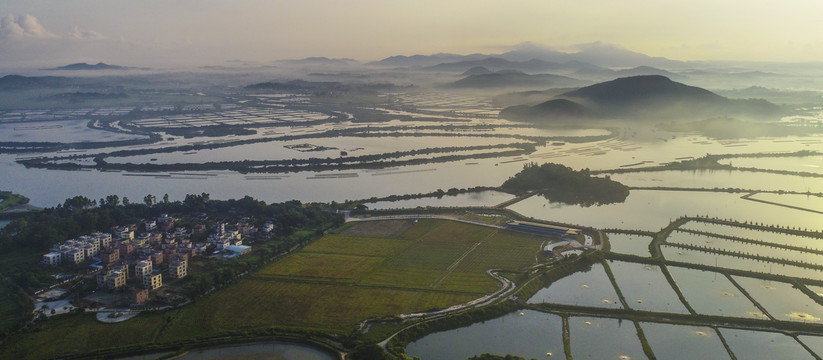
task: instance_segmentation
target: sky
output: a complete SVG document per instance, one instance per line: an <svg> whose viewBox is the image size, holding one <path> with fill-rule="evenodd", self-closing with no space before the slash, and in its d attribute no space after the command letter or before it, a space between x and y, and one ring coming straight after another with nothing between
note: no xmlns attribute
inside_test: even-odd
<svg viewBox="0 0 823 360"><path fill-rule="evenodd" d="M460 53L501 53L524 41L566 51L574 51L577 44L602 42L649 55L679 60L713 60L794 62L823 61L823 0L677 0L510 0L506 1L474 0L103 0L0 0L0 61L7 65L49 66L81 61L114 63L127 66L190 65L218 65L230 60L244 60L264 63L279 59L293 59L314 56L375 60L394 55L430 54L441 52Z"/></svg>

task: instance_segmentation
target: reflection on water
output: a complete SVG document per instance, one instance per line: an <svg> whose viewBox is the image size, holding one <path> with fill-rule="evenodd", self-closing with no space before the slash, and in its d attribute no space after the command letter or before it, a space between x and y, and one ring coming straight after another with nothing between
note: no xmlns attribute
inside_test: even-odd
<svg viewBox="0 0 823 360"><path fill-rule="evenodd" d="M571 342L572 356L579 359L645 359L646 357L644 353L633 322L607 318L571 317L569 323Z"/></svg>
<svg viewBox="0 0 823 360"><path fill-rule="evenodd" d="M811 279L818 279L823 275L823 271L800 267L792 265L786 265L731 256L694 250L684 249L661 245L661 250L665 258L670 261L675 261L696 264L764 273Z"/></svg>
<svg viewBox="0 0 823 360"><path fill-rule="evenodd" d="M753 303L748 300L724 275L718 273L672 266L667 266L670 273L690 306L699 314L740 317L749 317L762 318L763 316Z"/></svg>
<svg viewBox="0 0 823 360"><path fill-rule="evenodd" d="M823 337L819 336L799 335L797 339L807 346L819 357L823 352Z"/></svg>
<svg viewBox="0 0 823 360"><path fill-rule="evenodd" d="M823 317L823 306L817 303L801 291L795 288L789 283L774 281L770 281L746 277L734 276L733 278L761 305L777 320L787 320L803 322L820 322L821 317Z"/></svg>
<svg viewBox="0 0 823 360"><path fill-rule="evenodd" d="M612 233L608 234L611 252L635 255L645 257L650 257L649 244L653 238L647 236Z"/></svg>
<svg viewBox="0 0 823 360"><path fill-rule="evenodd" d="M21 122L4 124L0 124L0 142L59 142L63 143L84 142L103 142L138 139L142 139L147 137L94 129L91 129L87 126L88 120L83 120L52 121L36 122Z"/></svg>
<svg viewBox="0 0 823 360"><path fill-rule="evenodd" d="M496 319L474 324L467 327L435 333L429 335L408 345L405 352L409 356L429 360L445 360L464 359L485 353L502 354L510 354L528 358L546 358L546 354L550 352L556 356L562 356L564 349L562 338L562 322L560 317L555 315L525 310L522 316L515 312Z"/></svg>
<svg viewBox="0 0 823 360"><path fill-rule="evenodd" d="M317 158L321 159L332 158L340 158L341 151L346 151L349 157L353 157L432 148L460 147L520 143L525 141L511 138L466 137L459 138L440 136L406 137L390 137L348 137L316 138L248 144L214 149L205 149L194 152L183 151L112 158L106 160L112 163L161 164L256 160L284 160ZM304 144L310 144L316 146L312 150L292 148ZM495 152L499 149L481 150L481 152Z"/></svg>
<svg viewBox="0 0 823 360"><path fill-rule="evenodd" d="M724 238L684 232L676 230L672 232L666 240L666 243L705 247L722 251L730 251L745 254L758 254L772 258L796 262L803 262L813 264L823 263L823 255L816 254L803 251L793 250L737 241ZM768 233L762 233L761 237L768 237L779 238L782 236ZM816 239L806 238L805 240L810 243L815 243L819 246L822 242ZM803 247L803 243L799 241L789 245Z"/></svg>
<svg viewBox="0 0 823 360"><path fill-rule="evenodd" d="M481 192L467 193L450 196L446 195L439 198L432 197L394 201L383 201L365 204L370 209L404 209L420 207L490 207L505 202L514 198L514 195L497 191L483 191Z"/></svg>
<svg viewBox="0 0 823 360"><path fill-rule="evenodd" d="M571 275L558 280L553 283L548 287L540 290L528 300L528 303L549 303L610 308L622 308L616 293L601 263L595 263L589 271L575 273Z"/></svg>
<svg viewBox="0 0 823 360"><path fill-rule="evenodd" d="M723 346L715 331L711 328L657 323L640 323L644 333L655 356L659 359L731 359Z"/></svg>
<svg viewBox="0 0 823 360"><path fill-rule="evenodd" d="M707 189L722 188L734 188L752 190L775 191L784 190L804 193L808 191L819 192L823 187L823 178L813 178L800 176L725 170L709 170L705 171L666 171L639 173L612 174L611 178L628 186L643 187L674 187Z"/></svg>
<svg viewBox="0 0 823 360"><path fill-rule="evenodd" d="M609 261L608 265L614 275L615 280L627 302L629 307L633 309L659 312L688 313L688 311L679 299L658 266L654 266L620 261Z"/></svg>
<svg viewBox="0 0 823 360"><path fill-rule="evenodd" d="M815 358L793 338L783 334L777 333L721 328L720 330L732 351L738 359L766 360L777 359L813 359Z"/></svg>
<svg viewBox="0 0 823 360"><path fill-rule="evenodd" d="M710 192L632 190L624 203L587 207L552 203L542 197L534 196L507 207L527 217L573 224L583 224L599 228L614 229L657 231L666 226L673 220L683 216L707 216L740 221L749 221L815 230L823 230L823 222L818 221L821 215L792 209L740 199L741 194Z"/></svg>
<svg viewBox="0 0 823 360"><path fill-rule="evenodd" d="M745 168L752 168L778 170L796 172L823 173L823 157L819 156L806 156L802 157L772 157L750 158L733 158L720 160L719 163L724 164L730 164L736 167Z"/></svg>

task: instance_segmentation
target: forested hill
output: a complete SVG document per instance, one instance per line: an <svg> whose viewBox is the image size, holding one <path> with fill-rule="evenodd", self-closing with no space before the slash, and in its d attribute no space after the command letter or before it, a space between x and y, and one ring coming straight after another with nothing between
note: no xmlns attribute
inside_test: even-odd
<svg viewBox="0 0 823 360"><path fill-rule="evenodd" d="M530 163L525 165L522 171L505 181L501 187L507 191L519 193L530 191L536 191L552 201L587 206L623 202L629 194L628 187L607 177L603 178L591 176L588 169L577 171L563 165L550 163L539 165Z"/></svg>

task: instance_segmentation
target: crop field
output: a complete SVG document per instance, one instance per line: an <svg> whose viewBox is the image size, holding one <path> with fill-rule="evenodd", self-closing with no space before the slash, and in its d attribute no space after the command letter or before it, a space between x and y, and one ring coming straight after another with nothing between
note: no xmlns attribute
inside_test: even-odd
<svg viewBox="0 0 823 360"><path fill-rule="evenodd" d="M267 275L316 278L325 279L354 279L381 263L383 259L378 257L358 256L335 254L299 253L289 257L271 267L270 267L259 273L264 276Z"/></svg>
<svg viewBox="0 0 823 360"><path fill-rule="evenodd" d="M396 314L442 307L446 304L454 304L472 300L474 296L466 294L442 292L421 293L413 290L355 287L342 284L297 282L290 281L253 279L239 283L228 290L218 293L190 308L184 309L168 327L162 340L184 339L190 335L193 328L208 335L235 330L261 328L273 326L284 327L322 329L345 334L365 318L388 316Z"/></svg>
<svg viewBox="0 0 823 360"><path fill-rule="evenodd" d="M383 221L373 221L354 223L344 225L339 233L343 235L352 236L367 236L373 238L394 238L399 237L405 233L415 224L412 220L387 220ZM422 227L418 225L416 228Z"/></svg>
<svg viewBox="0 0 823 360"><path fill-rule="evenodd" d="M484 273L489 268L517 269L532 263L543 239L495 229L444 220L396 221L366 221L347 226L338 234L327 235L301 250L241 281L237 284L181 311L162 333L169 341L185 337L190 328L202 329L207 335L235 329L249 329L274 326L322 329L345 332L364 319L443 308L474 299L495 290L499 284ZM385 236L397 228L404 229L402 233L394 231L393 238L374 238L373 233Z"/></svg>
<svg viewBox="0 0 823 360"><path fill-rule="evenodd" d="M389 256L400 251L413 243L409 240L395 239L369 238L365 237L335 235L327 235L304 248L302 252L323 253L328 253L369 256Z"/></svg>
<svg viewBox="0 0 823 360"><path fill-rule="evenodd" d="M499 284L485 273L486 269L498 268L516 270L532 264L544 239L494 228L443 220L421 219L359 222L345 226L338 234L329 234L285 258L241 279L234 284L194 303L175 310L143 314L123 323L101 324L89 314L61 316L51 320L37 332L32 332L4 349L0 358L48 358L50 354L116 347L119 343L144 344L177 342L246 330L269 328L313 329L346 335L364 319L440 309L475 299L497 289Z"/></svg>

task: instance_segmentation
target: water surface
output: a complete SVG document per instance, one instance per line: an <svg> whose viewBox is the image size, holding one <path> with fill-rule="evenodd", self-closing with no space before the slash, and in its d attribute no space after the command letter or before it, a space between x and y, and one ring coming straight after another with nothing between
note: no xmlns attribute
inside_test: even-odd
<svg viewBox="0 0 823 360"><path fill-rule="evenodd" d="M766 360L779 359L814 359L814 357L798 343L795 339L780 333L765 332L744 330L721 328L720 330L732 351L738 359Z"/></svg>
<svg viewBox="0 0 823 360"><path fill-rule="evenodd" d="M603 229L612 229L658 231L666 226L672 221L683 216L708 216L726 219L734 219L742 222L749 221L818 230L823 230L823 222L819 221L821 215L793 209L741 199L742 194L711 192L632 190L623 203L586 207L551 202L541 196L534 196L507 207L527 217L573 224L583 224Z"/></svg>
<svg viewBox="0 0 823 360"><path fill-rule="evenodd" d="M402 209L422 207L490 207L512 199L516 196L507 193L496 191L483 191L479 192L465 193L452 196L446 195L439 197L431 197L394 201L383 201L365 204L370 209Z"/></svg>
<svg viewBox="0 0 823 360"><path fill-rule="evenodd" d="M499 318L457 329L434 333L409 344L406 349L406 354L411 357L417 357L428 360L445 360L464 359L485 353L489 353L501 355L511 354L527 358L546 358L548 351L556 357L562 357L564 353L564 347L562 337L562 321L560 316L528 310L524 310L522 317L518 311Z"/></svg>
<svg viewBox="0 0 823 360"><path fill-rule="evenodd" d="M788 283L760 279L747 277L733 276L734 279L760 304L777 320L790 321L819 323L823 322L823 306L815 302L808 296Z"/></svg>
<svg viewBox="0 0 823 360"><path fill-rule="evenodd" d="M619 261L609 261L608 265L614 274L615 280L627 302L630 308L638 310L680 313L687 314L688 311L679 299L663 274L659 266Z"/></svg>
<svg viewBox="0 0 823 360"><path fill-rule="evenodd" d="M646 338L653 352L657 359L730 359L728 352L723 345L714 329L707 327L703 327L644 322L640 324Z"/></svg>
<svg viewBox="0 0 823 360"><path fill-rule="evenodd" d="M601 263L594 263L589 271L578 272L560 279L556 281L546 288L540 290L528 300L528 303L551 303L569 305L574 305L609 308L622 308L616 293Z"/></svg>
<svg viewBox="0 0 823 360"><path fill-rule="evenodd" d="M716 272L697 270L672 266L667 266L670 273L689 304L698 314L738 317L764 318L762 314L752 302L731 283L725 275Z"/></svg>
<svg viewBox="0 0 823 360"><path fill-rule="evenodd" d="M609 242L611 247L610 250L611 252L635 255L645 257L649 257L650 255L648 246L652 239L652 238L648 236L627 234L608 233Z"/></svg>
<svg viewBox="0 0 823 360"><path fill-rule="evenodd" d="M636 359L645 359L646 356L643 351L634 323L630 321L622 321L618 319L589 317L570 317L569 322L572 356L576 359L619 359L623 360Z"/></svg>

